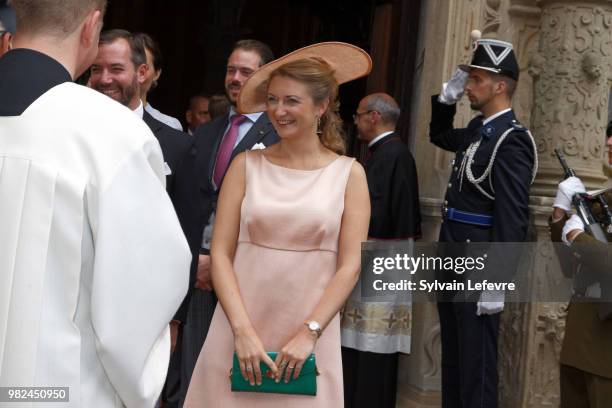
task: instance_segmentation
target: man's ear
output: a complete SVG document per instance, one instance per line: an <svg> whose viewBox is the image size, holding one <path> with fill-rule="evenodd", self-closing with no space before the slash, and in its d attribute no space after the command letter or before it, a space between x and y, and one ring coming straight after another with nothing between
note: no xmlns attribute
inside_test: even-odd
<svg viewBox="0 0 612 408"><path fill-rule="evenodd" d="M507 90L507 85L505 81L501 80L494 82L494 93L497 94L506 94Z"/></svg>
<svg viewBox="0 0 612 408"><path fill-rule="evenodd" d="M99 35L103 24L102 17L100 10L94 10L88 14L83 24L81 31L80 40L83 46L87 49L91 47L95 43L97 44L99 40Z"/></svg>
<svg viewBox="0 0 612 408"><path fill-rule="evenodd" d="M162 71L162 69L158 69L160 70L155 71L154 77L154 81L158 81L161 75Z"/></svg>
<svg viewBox="0 0 612 408"><path fill-rule="evenodd" d="M186 111L186 121L189 125L190 124L192 117L192 113L191 109L190 109Z"/></svg>
<svg viewBox="0 0 612 408"><path fill-rule="evenodd" d="M139 84L140 85L141 85L145 82L146 78L147 72L149 68L147 64L142 64L137 67L136 72L137 80Z"/></svg>
<svg viewBox="0 0 612 408"><path fill-rule="evenodd" d="M375 126L380 123L382 118L380 113L378 111L374 110L373 110L370 115L372 125Z"/></svg>
<svg viewBox="0 0 612 408"><path fill-rule="evenodd" d="M11 33L7 32L0 36L0 56L7 52L11 49L11 37L12 39Z"/></svg>

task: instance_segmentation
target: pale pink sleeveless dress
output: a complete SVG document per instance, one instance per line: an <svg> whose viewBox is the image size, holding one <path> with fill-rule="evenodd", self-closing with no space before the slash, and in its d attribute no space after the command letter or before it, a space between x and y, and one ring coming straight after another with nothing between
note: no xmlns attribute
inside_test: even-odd
<svg viewBox="0 0 612 408"><path fill-rule="evenodd" d="M336 269L339 232L344 206L345 189L353 159L342 156L323 168L315 170L295 170L273 164L258 151L250 151L246 157L246 190L241 209L240 231L234 263L234 269L247 312L267 351L278 351L301 327L321 298ZM309 396L231 392L229 376L234 348L234 338L223 309L218 305L214 313L209 332L197 362L188 390L185 407L192 408L206 407L289 408L311 407L324 408L343 408L343 386L339 318L337 314L318 340L314 351L320 373L317 379L317 396Z"/></svg>

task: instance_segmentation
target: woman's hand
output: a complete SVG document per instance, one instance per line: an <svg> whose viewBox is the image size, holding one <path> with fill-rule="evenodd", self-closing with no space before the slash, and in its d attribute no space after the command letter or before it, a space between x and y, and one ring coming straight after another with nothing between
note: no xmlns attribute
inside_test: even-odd
<svg viewBox="0 0 612 408"><path fill-rule="evenodd" d="M235 339L235 349L240 364L240 368L243 378L247 381L249 381L252 386L256 384L261 386L261 375L260 362L263 361L270 369L275 377L278 371L277 367L273 360L268 356L261 342L254 329L250 328L236 331L234 335Z"/></svg>
<svg viewBox="0 0 612 408"><path fill-rule="evenodd" d="M276 382L279 382L283 376L286 384L289 381L293 372L293 379L298 379L304 362L310 355L313 351L316 343L317 337L316 333L312 332L305 325L298 332L282 349L277 355L275 362L279 369L275 377Z"/></svg>

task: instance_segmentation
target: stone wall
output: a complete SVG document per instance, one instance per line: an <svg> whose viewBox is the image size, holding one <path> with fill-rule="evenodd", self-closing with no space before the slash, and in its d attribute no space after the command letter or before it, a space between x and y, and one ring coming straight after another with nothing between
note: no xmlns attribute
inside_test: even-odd
<svg viewBox="0 0 612 408"><path fill-rule="evenodd" d="M414 102L416 107L411 113L412 133L416 138L414 155L417 161L423 218L424 240L436 240L440 222L440 206L450 171L451 154L435 147L428 141L428 126L430 118L430 96L439 92L441 85L452 73L457 64L469 62L471 50L470 33L475 27L483 31L483 37L512 42L522 70L513 106L519 120L533 131L539 149L539 172L531 191L530 204L531 215L530 240L548 241L548 221L554 192L562 172L551 150L558 146L565 152L569 163L590 187L600 186L609 176L604 173L603 144L609 101L612 43L612 1L522 0L427 0L423 3L416 66ZM559 403L558 362L563 336L566 305L562 303L507 304L502 317L499 353L500 407L557 407ZM398 407L422 408L440 406L440 341L436 305L431 303L413 305L412 355L401 357L398 393ZM556 259L553 253L544 251L530 267L536 271L525 284L543 286L557 278L549 272ZM464 126L474 114L464 99L459 103L455 126Z"/></svg>

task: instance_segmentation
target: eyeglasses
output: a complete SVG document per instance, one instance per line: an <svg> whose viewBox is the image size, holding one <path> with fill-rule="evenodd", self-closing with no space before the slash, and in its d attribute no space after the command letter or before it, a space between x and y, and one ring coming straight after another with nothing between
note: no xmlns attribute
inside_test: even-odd
<svg viewBox="0 0 612 408"><path fill-rule="evenodd" d="M367 110L369 111L361 112L355 112L352 116L354 121L356 121L360 116L374 112L377 112L374 110Z"/></svg>

